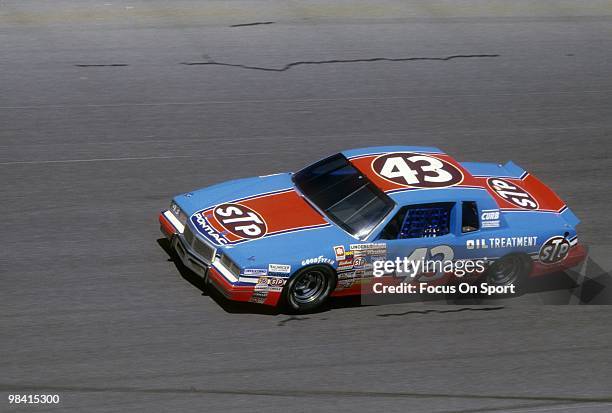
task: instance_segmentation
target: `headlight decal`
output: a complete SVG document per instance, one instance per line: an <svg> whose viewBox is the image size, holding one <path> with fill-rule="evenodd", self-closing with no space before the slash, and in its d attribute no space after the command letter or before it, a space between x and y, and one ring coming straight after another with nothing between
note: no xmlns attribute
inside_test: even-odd
<svg viewBox="0 0 612 413"><path fill-rule="evenodd" d="M170 206L170 210L171 212L183 226L185 225L187 220L187 216L177 204L173 201Z"/></svg>
<svg viewBox="0 0 612 413"><path fill-rule="evenodd" d="M184 232L184 224L179 221L172 212L166 210L163 214L177 230L180 234Z"/></svg>

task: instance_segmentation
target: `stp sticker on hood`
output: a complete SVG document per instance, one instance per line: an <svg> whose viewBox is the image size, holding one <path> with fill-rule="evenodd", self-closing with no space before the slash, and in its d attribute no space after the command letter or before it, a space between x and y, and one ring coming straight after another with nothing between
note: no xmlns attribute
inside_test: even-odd
<svg viewBox="0 0 612 413"><path fill-rule="evenodd" d="M195 212L190 218L192 223L198 232L216 245L229 245L278 234L329 226L330 224L293 189L288 189L224 203Z"/></svg>

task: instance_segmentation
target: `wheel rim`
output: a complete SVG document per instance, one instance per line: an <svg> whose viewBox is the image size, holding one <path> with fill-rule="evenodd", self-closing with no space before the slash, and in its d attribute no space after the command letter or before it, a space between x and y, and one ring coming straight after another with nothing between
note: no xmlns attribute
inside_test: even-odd
<svg viewBox="0 0 612 413"><path fill-rule="evenodd" d="M299 304L303 304L315 301L323 295L327 286L327 279L323 273L319 271L309 271L299 275L299 277L295 282L295 283L291 293L292 299Z"/></svg>
<svg viewBox="0 0 612 413"><path fill-rule="evenodd" d="M507 285L515 281L518 277L522 268L522 260L516 256L507 257L502 260L495 265L492 269L490 276L490 281L497 285Z"/></svg>

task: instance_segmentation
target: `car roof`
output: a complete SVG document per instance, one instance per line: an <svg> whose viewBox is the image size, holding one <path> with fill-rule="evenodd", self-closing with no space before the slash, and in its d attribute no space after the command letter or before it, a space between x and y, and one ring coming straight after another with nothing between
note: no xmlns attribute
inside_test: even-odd
<svg viewBox="0 0 612 413"><path fill-rule="evenodd" d="M377 146L352 149L341 152L350 162L373 181L376 185L399 205L435 202L453 202L461 200L468 200L489 199L486 189L481 185L471 185L472 176L469 171L453 158L437 147L417 146ZM420 154L430 154L452 164L459 169L464 176L463 181L458 185L439 188L422 188L406 187L400 188L381 185L381 178L372 170L370 160L382 155L398 152L406 152Z"/></svg>
<svg viewBox="0 0 612 413"><path fill-rule="evenodd" d="M357 148L347 150L340 152L348 159L364 155L382 154L394 152L405 152L428 153L444 154L444 152L438 148L434 147L420 146L375 146L371 147Z"/></svg>

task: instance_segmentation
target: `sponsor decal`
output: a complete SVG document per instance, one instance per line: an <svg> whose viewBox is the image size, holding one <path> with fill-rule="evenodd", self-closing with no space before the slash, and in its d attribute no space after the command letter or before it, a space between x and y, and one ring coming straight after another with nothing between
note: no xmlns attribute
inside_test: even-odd
<svg viewBox="0 0 612 413"><path fill-rule="evenodd" d="M359 276L372 276L373 261L386 260L387 251L387 247L385 243L364 243L360 244L351 244L349 247L350 250L345 252L345 260L339 260L337 270L338 272L347 271L351 271Z"/></svg>
<svg viewBox="0 0 612 413"><path fill-rule="evenodd" d="M256 269L248 268L243 270L243 275L250 276L255 276L266 275L268 274L268 270L266 269Z"/></svg>
<svg viewBox="0 0 612 413"><path fill-rule="evenodd" d="M301 261L302 266L314 264L321 264L321 263L333 265L335 261L322 255L320 255L320 256L312 258L305 259Z"/></svg>
<svg viewBox="0 0 612 413"><path fill-rule="evenodd" d="M353 251L346 251L344 260L338 261L338 267L336 268L337 272L348 271L352 271L354 268L354 260L355 258L353 254Z"/></svg>
<svg viewBox="0 0 612 413"><path fill-rule="evenodd" d="M337 284L337 289L344 289L352 287L355 282L355 280L354 278L350 278L348 279L340 279Z"/></svg>
<svg viewBox="0 0 612 413"><path fill-rule="evenodd" d="M254 288L254 291L268 291L268 277L263 276L265 277L260 277L257 282L257 283Z"/></svg>
<svg viewBox="0 0 612 413"><path fill-rule="evenodd" d="M286 278L274 277L268 277L268 285L273 286L280 286L280 287L284 286L287 280Z"/></svg>
<svg viewBox="0 0 612 413"><path fill-rule="evenodd" d="M262 216L252 209L244 205L233 203L227 203L218 206L213 210L213 214L216 220L228 231L238 237L248 239L255 239L263 237L267 232L267 226Z"/></svg>
<svg viewBox="0 0 612 413"><path fill-rule="evenodd" d="M358 251L361 252L363 251L368 252L382 250L386 250L386 244L384 243L363 243L361 244L351 244L350 246L350 250L354 252Z"/></svg>
<svg viewBox="0 0 612 413"><path fill-rule="evenodd" d="M353 258L351 257L345 257L346 259L339 261L338 262L338 266L352 266L353 264Z"/></svg>
<svg viewBox="0 0 612 413"><path fill-rule="evenodd" d="M379 156L372 161L371 169L382 178L394 183L405 187L428 188L436 188L452 186L458 184L463 181L463 173L455 166L448 162L435 157L416 153L402 152L404 153L390 153Z"/></svg>
<svg viewBox="0 0 612 413"><path fill-rule="evenodd" d="M359 256L353 260L353 268L357 269L361 269L366 265L366 261L365 257Z"/></svg>
<svg viewBox="0 0 612 413"><path fill-rule="evenodd" d="M369 257L372 261L379 260L384 260L387 255L387 245L384 243L365 243L361 244L351 244L349 248L354 255L354 261L359 257Z"/></svg>
<svg viewBox="0 0 612 413"><path fill-rule="evenodd" d="M343 272L339 272L337 276L339 281L340 280L351 279L356 277L356 275L355 271L347 271Z"/></svg>
<svg viewBox="0 0 612 413"><path fill-rule="evenodd" d="M256 284L253 290L259 292L268 291L273 291L277 292L281 291L287 280L286 278L277 277L263 276L258 279Z"/></svg>
<svg viewBox="0 0 612 413"><path fill-rule="evenodd" d="M194 214L191 218L192 222L198 231L207 238L217 245L225 245L229 242L227 238L223 235L219 233L216 229L212 227L207 219L204 214L204 211L199 211Z"/></svg>
<svg viewBox="0 0 612 413"><path fill-rule="evenodd" d="M487 181L488 186L500 197L506 201L520 208L533 210L538 208L538 203L532 195L524 189L517 185L507 180L500 178L489 178Z"/></svg>
<svg viewBox="0 0 612 413"><path fill-rule="evenodd" d="M548 239L542 246L539 252L539 261L544 264L553 264L561 261L565 259L569 252L571 244L565 237L561 236L555 236Z"/></svg>
<svg viewBox="0 0 612 413"><path fill-rule="evenodd" d="M477 249L500 248L532 247L537 246L537 236L525 236L521 237L503 237L483 238L468 240L466 242L466 248L469 250Z"/></svg>
<svg viewBox="0 0 612 413"><path fill-rule="evenodd" d="M291 271L291 265L281 264L269 264L268 268L268 272L271 273L290 273Z"/></svg>
<svg viewBox="0 0 612 413"><path fill-rule="evenodd" d="M276 277L268 277L268 282L269 290L272 291L282 291L283 286L286 284L287 280L288 279Z"/></svg>
<svg viewBox="0 0 612 413"><path fill-rule="evenodd" d="M336 261L340 261L345 259L345 250L344 246L340 245L342 246L334 246L334 252L336 260Z"/></svg>
<svg viewBox="0 0 612 413"><path fill-rule="evenodd" d="M330 225L321 214L314 209L292 188L272 192L259 194L244 198L222 203L196 212L190 218L199 233L216 245L229 245L271 236L326 227Z"/></svg>
<svg viewBox="0 0 612 413"><path fill-rule="evenodd" d="M339 266L335 269L339 272L342 271L346 271L353 270L353 264L351 263L352 264L341 265L343 266Z"/></svg>
<svg viewBox="0 0 612 413"><path fill-rule="evenodd" d="M264 303L266 299L268 294L267 290L263 291L254 291L249 301L255 303L260 303L258 304Z"/></svg>
<svg viewBox="0 0 612 413"><path fill-rule="evenodd" d="M496 228L500 227L500 209L490 209L488 210L482 210L481 217L481 228Z"/></svg>

